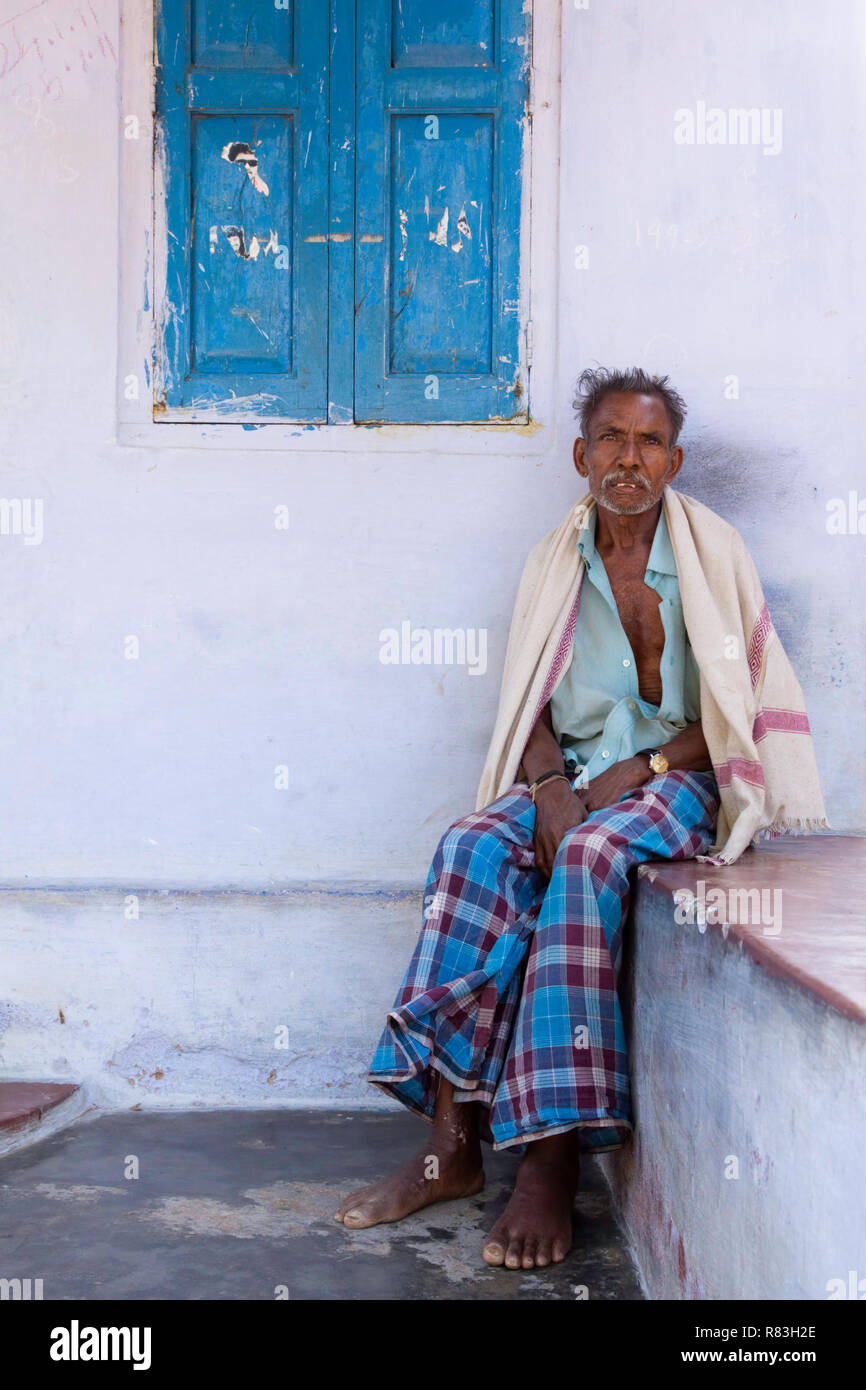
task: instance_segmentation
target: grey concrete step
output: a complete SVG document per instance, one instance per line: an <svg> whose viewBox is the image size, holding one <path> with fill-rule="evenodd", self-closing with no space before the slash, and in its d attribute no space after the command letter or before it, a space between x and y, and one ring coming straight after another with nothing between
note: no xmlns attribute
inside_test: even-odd
<svg viewBox="0 0 866 1390"><path fill-rule="evenodd" d="M587 1161L576 1204L574 1249L562 1264L534 1272L493 1270L480 1259L483 1240L508 1199L518 1161L515 1155L485 1151L486 1188L474 1198L434 1206L399 1223L350 1232L332 1219L342 1196L390 1171L422 1145L429 1129L423 1121L404 1113L236 1110L199 1112L120 1112L87 1119L19 1154L0 1160L0 1196L4 1213L0 1241L0 1279L41 1280L44 1299L272 1300L279 1296L305 1300L637 1300L642 1297L632 1265L611 1215L606 1187L593 1159Z"/></svg>

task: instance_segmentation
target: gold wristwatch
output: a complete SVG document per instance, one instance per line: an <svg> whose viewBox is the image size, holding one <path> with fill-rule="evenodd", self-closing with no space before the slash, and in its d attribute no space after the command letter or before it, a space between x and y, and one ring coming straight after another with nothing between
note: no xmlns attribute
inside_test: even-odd
<svg viewBox="0 0 866 1390"><path fill-rule="evenodd" d="M668 771L669 765L668 761L664 754L659 750L653 750L649 756L649 767L654 774L662 774Z"/></svg>

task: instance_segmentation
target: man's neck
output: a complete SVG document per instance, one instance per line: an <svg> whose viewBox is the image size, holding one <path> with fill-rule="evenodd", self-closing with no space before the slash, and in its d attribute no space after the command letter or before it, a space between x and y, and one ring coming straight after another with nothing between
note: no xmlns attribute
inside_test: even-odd
<svg viewBox="0 0 866 1390"><path fill-rule="evenodd" d="M662 505L660 501L644 512L633 514L620 514L609 511L599 503L597 507L597 527L595 545L600 554L649 549L660 517Z"/></svg>

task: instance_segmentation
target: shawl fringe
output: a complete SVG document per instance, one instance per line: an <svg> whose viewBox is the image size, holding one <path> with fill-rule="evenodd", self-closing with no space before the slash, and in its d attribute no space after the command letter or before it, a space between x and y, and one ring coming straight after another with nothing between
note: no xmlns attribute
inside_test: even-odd
<svg viewBox="0 0 866 1390"><path fill-rule="evenodd" d="M758 832L756 838L775 838L787 834L795 835L816 833L825 830L831 830L832 826L826 816L820 817L800 817L780 818L761 828Z"/></svg>

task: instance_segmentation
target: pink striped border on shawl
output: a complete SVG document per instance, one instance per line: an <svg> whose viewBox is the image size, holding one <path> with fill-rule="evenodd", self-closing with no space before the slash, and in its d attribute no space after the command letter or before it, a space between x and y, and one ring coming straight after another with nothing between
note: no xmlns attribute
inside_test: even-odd
<svg viewBox="0 0 866 1390"><path fill-rule="evenodd" d="M736 758L719 765L714 765L714 770L719 787L730 785L733 777L762 788L765 784L763 770L760 763Z"/></svg>
<svg viewBox="0 0 866 1390"><path fill-rule="evenodd" d="M754 625L749 642L747 655L752 689L756 688L760 674L763 654L767 639L772 629L772 625L766 600L762 606Z"/></svg>
<svg viewBox="0 0 866 1390"><path fill-rule="evenodd" d="M582 574L577 593L550 668L533 721L533 729L541 712L548 701L558 678L568 657L574 639L584 575Z"/></svg>
<svg viewBox="0 0 866 1390"><path fill-rule="evenodd" d="M752 733L753 741L757 743L770 732L789 732L809 735L811 730L807 715L803 712L779 708L768 707L759 711L753 725Z"/></svg>

